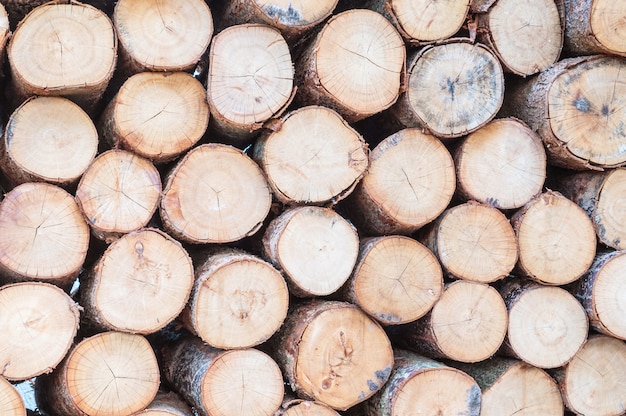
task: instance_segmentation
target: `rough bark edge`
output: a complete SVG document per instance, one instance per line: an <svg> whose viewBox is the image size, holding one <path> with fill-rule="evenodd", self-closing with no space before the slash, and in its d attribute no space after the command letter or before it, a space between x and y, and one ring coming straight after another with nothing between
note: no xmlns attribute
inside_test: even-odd
<svg viewBox="0 0 626 416"><path fill-rule="evenodd" d="M564 46L565 52L571 55L587 55L602 54L622 56L626 56L626 52L620 52L609 49L598 40L595 36L590 21L592 4L595 0L564 0L565 16L565 31Z"/></svg>

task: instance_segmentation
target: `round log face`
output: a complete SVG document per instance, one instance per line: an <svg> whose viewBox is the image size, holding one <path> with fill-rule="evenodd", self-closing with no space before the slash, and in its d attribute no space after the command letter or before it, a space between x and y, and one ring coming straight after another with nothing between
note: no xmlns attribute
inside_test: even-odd
<svg viewBox="0 0 626 416"><path fill-rule="evenodd" d="M591 33L602 46L608 50L620 54L626 54L626 24L623 23L626 16L626 5L622 2L615 2L611 0L594 0L590 2L590 11L589 24L591 29Z"/></svg>
<svg viewBox="0 0 626 416"><path fill-rule="evenodd" d="M22 416L26 415L26 411L23 399L15 387L2 377L0 377L0 414L7 416Z"/></svg>
<svg viewBox="0 0 626 416"><path fill-rule="evenodd" d="M626 221L623 220L626 218L626 169L616 169L608 173L597 198L597 203L594 215L592 218L596 225L596 231L601 242L609 246L619 250L626 249Z"/></svg>
<svg viewBox="0 0 626 416"><path fill-rule="evenodd" d="M471 1L465 0L449 0L433 2L428 0L390 0L394 16L396 17L401 28L410 38L420 41L434 41L448 38L457 33L466 19Z"/></svg>
<svg viewBox="0 0 626 416"><path fill-rule="evenodd" d="M626 278L626 251L621 251L605 263L597 273L593 284L592 295L592 306L594 315L598 317L599 323L604 329L613 336L621 339L626 340L626 301L626 285L623 284Z"/></svg>

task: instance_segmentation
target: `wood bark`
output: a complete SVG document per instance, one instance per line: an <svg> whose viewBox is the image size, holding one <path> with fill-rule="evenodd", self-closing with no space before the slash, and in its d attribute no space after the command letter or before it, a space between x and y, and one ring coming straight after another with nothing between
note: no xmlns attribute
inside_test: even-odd
<svg viewBox="0 0 626 416"><path fill-rule="evenodd" d="M189 416L193 414L190 407L179 395L172 391L167 392L163 391L159 391L154 400L150 403L146 409L136 414L138 416Z"/></svg>
<svg viewBox="0 0 626 416"><path fill-rule="evenodd" d="M12 384L2 377L0 377L0 413L7 416L26 416L26 410L24 402L21 396Z"/></svg>
<svg viewBox="0 0 626 416"><path fill-rule="evenodd" d="M626 56L626 46L623 42L626 38L626 26L623 20L626 15L626 6L621 2L615 2L608 0L564 0L565 8L565 48L567 53L574 55L608 54Z"/></svg>
<svg viewBox="0 0 626 416"><path fill-rule="evenodd" d="M273 416L341 416L336 411L321 402L301 399L296 398L288 394L286 394L282 404L278 411Z"/></svg>

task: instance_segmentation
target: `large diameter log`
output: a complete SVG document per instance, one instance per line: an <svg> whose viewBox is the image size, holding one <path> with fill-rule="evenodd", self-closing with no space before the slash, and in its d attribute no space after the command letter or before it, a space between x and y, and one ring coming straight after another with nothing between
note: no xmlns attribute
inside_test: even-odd
<svg viewBox="0 0 626 416"><path fill-rule="evenodd" d="M64 357L70 348L78 329L80 308L65 292L55 286L45 283L26 282L2 286L0 290L0 331L4 340L0 345L0 375L10 380L25 380L52 371Z"/></svg>
<svg viewBox="0 0 626 416"><path fill-rule="evenodd" d="M496 57L487 46L462 38L455 38L422 48L408 57L406 89L391 109L391 113L403 126L423 128L440 138L453 138L465 135L478 129L493 119L503 103L504 95L504 78L502 66Z"/></svg>
<svg viewBox="0 0 626 416"><path fill-rule="evenodd" d="M113 74L117 58L117 39L110 19L100 10L92 6L73 1L66 0L62 2L51 2L35 8L21 21L8 44L7 51L11 75L10 96L15 107L32 95L59 95L64 96L76 102L89 114L93 114ZM40 45L48 45L45 49Z"/></svg>
<svg viewBox="0 0 626 416"><path fill-rule="evenodd" d="M626 344L622 341L609 336L593 335L582 348L565 367L555 370L553 375L558 381L563 400L568 409L577 414L592 416L614 416L623 415L626 408L626 386L623 381L626 370Z"/></svg>
<svg viewBox="0 0 626 416"><path fill-rule="evenodd" d="M622 121L626 115L626 107L623 102L626 72L624 60L602 55L563 59L540 73L508 88L504 112L515 116L526 122L532 130L536 131L543 140L549 155L549 162L557 166L578 170L600 169L620 166L626 164L626 134L622 127Z"/></svg>
<svg viewBox="0 0 626 416"><path fill-rule="evenodd" d="M252 348L226 351L209 346L196 337L185 337L167 345L163 348L163 373L170 385L202 416L238 416L242 415L259 416L273 416L280 406L284 395L284 383L279 367L273 359L261 351Z"/></svg>
<svg viewBox="0 0 626 416"><path fill-rule="evenodd" d="M366 172L369 164L367 145L361 135L349 125L339 114L328 108L317 106L308 106L296 110L286 115L274 124L273 130L263 134L255 141L253 157L263 169L276 199L284 204L296 204L301 203L322 205L330 202L334 204L349 195Z"/></svg>
<svg viewBox="0 0 626 416"><path fill-rule="evenodd" d="M540 368L555 368L566 364L580 349L587 339L589 325L587 317L583 308L576 298L564 289L559 287L541 285L532 281L516 278L510 278L500 287L500 292L506 304L509 316L508 322L507 338L503 346L503 352Z"/></svg>
<svg viewBox="0 0 626 416"><path fill-rule="evenodd" d="M296 296L302 297L330 295L339 289L348 279L357 260L359 248L359 240L356 228L339 214L330 208L311 206L301 206L288 209L270 222L263 237L263 250L265 255L277 268L285 273L290 292Z"/></svg>
<svg viewBox="0 0 626 416"><path fill-rule="evenodd" d="M345 410L368 399L382 387L389 377L393 364L393 351L389 340L383 329L356 306L345 302L314 300L296 306L288 315L284 325L274 339L274 351L275 357L292 389L299 397L322 402L337 410Z"/></svg>
<svg viewBox="0 0 626 416"><path fill-rule="evenodd" d="M228 145L214 143L201 145L188 152L167 175L165 186L159 208L164 229L176 238L192 243L223 243L236 241L253 234L259 230L270 210L272 197L269 186L261 169L253 160L240 150Z"/></svg>
<svg viewBox="0 0 626 416"><path fill-rule="evenodd" d="M626 4L609 0L564 0L565 10L565 48L567 52L573 55L608 54L626 56L626 26L623 21L626 16Z"/></svg>
<svg viewBox="0 0 626 416"><path fill-rule="evenodd" d="M555 285L561 285L569 283L581 277L592 263L596 253L596 240L595 231L590 219L580 207L557 192L548 190L534 198L515 213L511 219L518 241L519 259L517 267L517 271L525 276L544 284Z"/></svg>
<svg viewBox="0 0 626 416"><path fill-rule="evenodd" d="M449 152L440 140L415 128L401 130L384 139L370 152L370 168L347 201L351 212L350 219L356 223L360 230L370 235L410 234L437 217L448 206L455 192L455 171L453 160Z"/></svg>
<svg viewBox="0 0 626 416"><path fill-rule="evenodd" d="M492 359L470 364L457 363L453 365L469 374L479 385L482 393L481 408L481 416L562 416L564 412L564 407L559 388L555 380L544 371L519 360L501 357L494 357Z"/></svg>
<svg viewBox="0 0 626 416"><path fill-rule="evenodd" d="M299 89L296 99L303 104L317 104L332 108L338 112L349 122L354 122L380 112L394 104L398 97L404 70L406 52L402 38L392 24L380 14L367 9L353 9L338 14L329 19L314 38L309 43L296 64L296 81Z"/></svg>
<svg viewBox="0 0 626 416"><path fill-rule="evenodd" d="M294 84L294 68L288 44L277 29L268 25L246 24L228 27L215 36L211 42L207 86L207 99L213 118L212 123L213 131L227 143L240 146L247 145L268 119L281 115L292 99Z"/></svg>
<svg viewBox="0 0 626 416"><path fill-rule="evenodd" d="M286 317L289 303L289 292L282 274L270 264L251 254L238 250L227 248L211 250L208 255L196 259L195 278L192 292L187 307L183 313L182 319L188 329L213 347L224 349L245 348L256 346L266 341L278 330Z"/></svg>
<svg viewBox="0 0 626 416"><path fill-rule="evenodd" d="M116 332L105 332L84 339L73 348L60 365L52 373L36 378L35 392L38 406L48 414L58 416L109 415L131 415L146 408L156 396L160 381L159 369L156 357L149 343L143 336Z"/></svg>
<svg viewBox="0 0 626 416"><path fill-rule="evenodd" d="M164 1L152 0L120 0L116 2L112 20L119 39L119 69L127 74L131 74L146 71L189 71L196 65L208 47L213 33L213 18L208 5L202 0L187 0L183 2L171 0Z"/></svg>
<svg viewBox="0 0 626 416"><path fill-rule="evenodd" d="M431 251L417 241L405 236L385 236L362 239L360 244L359 257L351 275L341 292L342 298L357 305L365 312L383 325L394 325L406 323L419 319L428 312L439 298L443 290L443 275L441 266Z"/></svg>
<svg viewBox="0 0 626 416"><path fill-rule="evenodd" d="M100 154L86 170L78 184L75 194L75 198L94 236L109 243L125 234L139 229L147 225L156 211L161 196L162 186L161 180L158 170L150 161L130 152L119 149L113 149Z"/></svg>
<svg viewBox="0 0 626 416"><path fill-rule="evenodd" d="M504 118L494 120L462 140L454 152L458 195L467 200L473 200L506 210L519 208L542 191L546 176L547 156L541 140L523 121L512 118Z"/></svg>
<svg viewBox="0 0 626 416"><path fill-rule="evenodd" d="M399 346L433 358L450 359L461 362L479 362L492 356L497 352L505 338L508 324L507 310L503 300L496 289L486 284L462 280L458 280L447 285L440 298L429 313L417 321L391 328L390 334L393 341Z"/></svg>
<svg viewBox="0 0 626 416"><path fill-rule="evenodd" d="M0 204L0 249L0 274L5 281L44 281L68 289L79 273L86 257L90 236L89 227L84 220L78 206L70 194L57 186L45 183L25 183L8 192Z"/></svg>
<svg viewBox="0 0 626 416"><path fill-rule="evenodd" d="M142 229L125 235L111 244L97 261L93 268L83 280L81 276L81 304L85 309L84 316L88 323L100 329L143 334L153 333L164 327L180 314L187 302L194 280L192 260L180 243L160 230L154 229Z"/></svg>
<svg viewBox="0 0 626 416"><path fill-rule="evenodd" d="M499 210L491 206L478 203L472 201L447 209L429 226L424 230L423 241L437 256L446 274L454 278L485 283L490 283L504 278L512 271L516 264L518 257L517 239L510 223L506 216Z"/></svg>
<svg viewBox="0 0 626 416"><path fill-rule="evenodd" d="M444 415L456 415L477 416L481 414L481 392L479 387L472 377L460 370L406 350L394 349L394 366L388 381L379 392L362 406L363 416L397 416L413 414Z"/></svg>
<svg viewBox="0 0 626 416"><path fill-rule="evenodd" d="M98 149L98 133L90 117L76 103L61 97L34 97L25 102L12 113L6 125L0 145L0 168L13 184L21 184L26 182L45 181L61 186L68 186L75 183L90 165L95 157Z"/></svg>
<svg viewBox="0 0 626 416"><path fill-rule="evenodd" d="M26 416L26 410L24 402L20 394L14 386L1 376L0 379L0 414L7 416Z"/></svg>
<svg viewBox="0 0 626 416"><path fill-rule="evenodd" d="M155 163L162 163L170 161L188 150L200 140L206 131L209 121L209 109L206 99L206 93L203 85L189 74L183 72L163 73L143 72L132 76L125 81L115 96L107 106L100 118L99 123L102 140L110 146L131 151L148 159Z"/></svg>

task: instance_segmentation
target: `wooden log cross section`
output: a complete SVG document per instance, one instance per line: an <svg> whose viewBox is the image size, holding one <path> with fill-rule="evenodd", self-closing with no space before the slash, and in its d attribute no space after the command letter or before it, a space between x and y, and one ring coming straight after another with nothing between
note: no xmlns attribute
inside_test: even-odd
<svg viewBox="0 0 626 416"><path fill-rule="evenodd" d="M626 416L626 1L609 0L0 0L0 416Z"/></svg>

